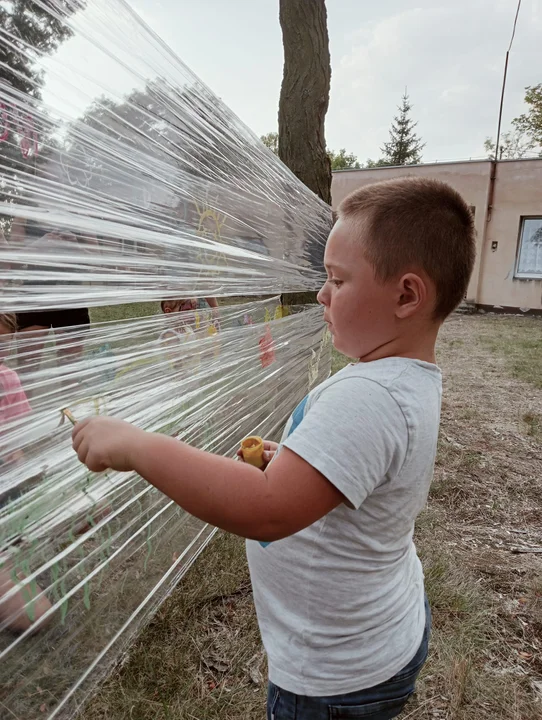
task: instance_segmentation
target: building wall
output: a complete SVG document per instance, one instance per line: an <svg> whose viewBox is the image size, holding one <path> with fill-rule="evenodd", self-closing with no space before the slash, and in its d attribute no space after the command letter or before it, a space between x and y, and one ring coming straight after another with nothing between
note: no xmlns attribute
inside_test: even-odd
<svg viewBox="0 0 542 720"><path fill-rule="evenodd" d="M523 280L514 277L515 265L518 246L521 217L528 215L542 215L542 160L519 160L498 162L491 220L487 223L491 172L492 165L490 161L475 161L373 169L340 171L333 174L332 188L333 208L337 207L344 197L357 188L367 184L391 178L408 176L429 177L445 181L457 189L475 210L475 222L477 233L477 246L476 263L467 294L467 301L481 305L509 307L542 311L542 280ZM492 249L492 242L497 242L497 249Z"/></svg>
<svg viewBox="0 0 542 720"><path fill-rule="evenodd" d="M520 160L498 163L492 217L487 225L486 238L482 252L481 267L477 297L477 304L491 307L498 306L536 310L542 310L542 279L522 279L514 277L520 236L521 220L524 216L542 216L542 160Z"/></svg>

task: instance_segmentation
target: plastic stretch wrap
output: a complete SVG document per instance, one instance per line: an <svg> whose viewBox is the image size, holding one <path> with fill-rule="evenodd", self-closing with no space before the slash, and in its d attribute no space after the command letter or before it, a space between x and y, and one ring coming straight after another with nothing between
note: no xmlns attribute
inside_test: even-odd
<svg viewBox="0 0 542 720"><path fill-rule="evenodd" d="M0 459L0 718L70 718L212 536L213 529L187 514L135 474L89 473L71 450L71 423L95 413L110 414L213 452L234 456L241 440L251 434L275 440L296 404L330 372L331 344L319 308L299 308L284 318L278 298L206 310L32 332L28 327L54 325L60 317L49 312L140 301L242 295L265 295L319 288L323 280L322 257L331 221L331 210L297 180L241 121L119 0L0 0L0 314ZM9 327L11 311L44 314L19 316L20 331L15 338ZM69 49L73 65L62 60L63 48Z"/></svg>
<svg viewBox="0 0 542 720"><path fill-rule="evenodd" d="M111 414L149 430L169 434L203 449L234 457L242 437L255 434L276 440L286 417L311 388L330 373L331 340L322 323L322 310L311 306L281 319L282 310L277 299L223 308L218 315L204 312L163 315L118 323L100 323L89 329L76 327L38 347L35 338L19 335L16 343L4 344L2 371L16 371L28 400L1 426L0 509L0 547L2 571L19 584L0 597L0 617L4 618L0 641L0 715L20 718L69 717L174 585L212 532L135 474L88 472L71 450L71 416L78 420L95 413ZM8 602L19 592L27 600L18 617L8 612ZM30 629L15 636L6 629L16 621L28 622ZM44 613L39 604L45 597L50 606ZM60 362L61 352L71 360Z"/></svg>
<svg viewBox="0 0 542 720"><path fill-rule="evenodd" d="M183 296L259 295L316 289L321 285L323 248L331 223L331 209L310 192L246 126L170 51L121 0L26 0L26 21L38 16L42 27L50 27L53 39L42 47L34 47L21 40L21 18L10 17L19 3L6 4L0 30L0 211L5 242L0 250L0 275L3 310L93 306ZM79 59L73 69L49 52L55 41Z"/></svg>

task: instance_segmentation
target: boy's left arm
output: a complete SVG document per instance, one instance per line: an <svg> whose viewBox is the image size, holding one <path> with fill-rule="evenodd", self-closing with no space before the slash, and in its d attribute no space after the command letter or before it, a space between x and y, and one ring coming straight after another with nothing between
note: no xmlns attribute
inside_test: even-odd
<svg viewBox="0 0 542 720"><path fill-rule="evenodd" d="M135 471L188 512L204 521L241 536L261 541L273 541L292 535L315 522L343 502L346 498L322 474L291 450L283 448L278 456L263 472L252 466L224 457L202 451L163 435L145 432L125 422L111 418L95 417L80 423L73 429L73 444L79 458L90 470L101 471L110 468L122 471Z"/></svg>

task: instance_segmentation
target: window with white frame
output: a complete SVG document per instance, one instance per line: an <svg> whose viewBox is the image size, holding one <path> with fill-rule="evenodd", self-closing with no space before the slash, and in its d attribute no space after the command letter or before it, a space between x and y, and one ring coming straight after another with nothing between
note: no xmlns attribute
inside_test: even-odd
<svg viewBox="0 0 542 720"><path fill-rule="evenodd" d="M542 217L522 218L516 275L517 277L534 278L542 278Z"/></svg>

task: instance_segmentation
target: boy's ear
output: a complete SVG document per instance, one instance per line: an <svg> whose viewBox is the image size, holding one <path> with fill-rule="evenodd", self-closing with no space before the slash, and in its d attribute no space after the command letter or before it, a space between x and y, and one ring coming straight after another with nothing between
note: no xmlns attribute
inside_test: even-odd
<svg viewBox="0 0 542 720"><path fill-rule="evenodd" d="M407 319L424 308L429 298L428 286L425 280L419 275L415 273L407 273L400 278L398 285L398 299L395 313L397 318L402 319Z"/></svg>

